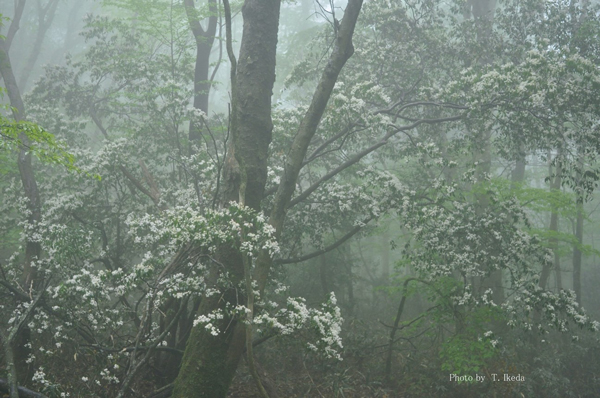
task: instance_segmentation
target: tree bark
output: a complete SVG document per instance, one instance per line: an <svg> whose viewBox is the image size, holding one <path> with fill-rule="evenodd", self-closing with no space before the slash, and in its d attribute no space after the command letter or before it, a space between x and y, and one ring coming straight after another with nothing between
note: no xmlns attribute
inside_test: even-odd
<svg viewBox="0 0 600 398"><path fill-rule="evenodd" d="M201 324L193 327L187 342L180 370L174 386L172 398L225 398L245 347L245 329L240 320L226 315L218 324L219 335L214 336ZM202 300L198 313L207 315L216 310L223 310L227 301L236 305L243 305L245 298L233 289L231 289L222 295L216 295ZM221 253L220 260L228 268L233 285L239 285L243 279L243 267L240 254L231 249L229 258Z"/></svg>
<svg viewBox="0 0 600 398"><path fill-rule="evenodd" d="M32 164L31 152L27 148L29 144L29 138L22 132L19 137L22 144L17 159L17 163L27 203L27 226L34 229L41 219L41 205L39 192ZM13 116L16 122L25 120L25 107L13 71L9 55L10 44L16 30L13 26L18 26L20 15L16 14L9 28L9 33L5 39L0 36L0 74L3 78L12 109ZM41 245L30 238L32 231L28 231L25 250L25 257L23 265L23 282L26 289L35 287L36 277L36 268L31 265L41 254ZM25 327L19 330L18 336L13 341L17 343L13 348L16 360L16 373L22 381L27 381L29 366L26 362L28 351L25 345L29 340L29 330ZM20 8L25 1L19 1Z"/></svg>
<svg viewBox="0 0 600 398"><path fill-rule="evenodd" d="M553 179L550 190L555 192L559 190L561 185L562 167L559 157L561 156L559 150L559 155L557 155L557 161L554 179ZM555 236L550 239L550 244L554 254L554 267L557 273L557 278L560 276L560 270L558 250L558 240ZM558 221L559 223L558 209L553 208L551 215L549 229L551 232L558 233ZM551 266L549 265L543 267L540 277L539 286L544 289L547 287L547 283L551 270ZM557 279L557 285L559 284Z"/></svg>
<svg viewBox="0 0 600 398"><path fill-rule="evenodd" d="M583 244L583 234L584 212L583 204L585 200L583 182L583 170L585 166L583 144L580 144L578 149L577 158L577 167L576 180L577 184L576 189L576 205L577 213L575 229L575 233L576 243L573 248L573 289L575 292L577 301L582 304L581 277L582 255L581 248Z"/></svg>
<svg viewBox="0 0 600 398"><path fill-rule="evenodd" d="M215 38L217 22L216 7L216 0L208 0L209 10L211 14L208 19L208 24L206 30L201 26L193 0L185 0L184 4L190 28L195 39L196 47L196 53L194 79L194 99L193 104L194 108L208 114L208 102L211 83L209 79L210 55ZM191 120L189 130L189 138L191 144L200 140L202 134L200 125L196 120Z"/></svg>
<svg viewBox="0 0 600 398"><path fill-rule="evenodd" d="M244 24L239 60L235 60L232 53L228 33L228 51L232 65L232 104L231 127L234 154L236 162L229 156L224 171L224 199L231 199L239 181L238 197L240 203L260 212L267 174L268 149L272 133L271 100L275 74L276 51L279 20L280 0L246 0L242 9ZM244 349L246 333L244 324L237 318L225 316L218 324L220 334L213 337L202 324L194 327L187 344L181 368L174 389L173 398L225 397ZM275 199L277 210L272 213L271 224L282 227L285 216L285 211L295 187L298 174L311 139L321 118L338 75L346 61L352 54L352 36L355 24L362 5L362 0L350 0L339 28L334 49L315 93L313 100L290 150L281 185ZM242 257L234 248L221 248L218 254L219 260L226 268L235 287L245 278ZM245 303L246 298L233 289L217 297L204 298L199 309L200 314L208 314L217 309L224 307L226 302L236 305ZM262 252L257 261L255 278L260 292L264 291L272 260L266 252ZM236 171L239 166L239 180Z"/></svg>
<svg viewBox="0 0 600 398"><path fill-rule="evenodd" d="M15 35L20 27L20 22L24 8L27 0L19 0L17 4L15 1L15 14L12 20L7 33L5 41L5 49L7 53L8 53Z"/></svg>
<svg viewBox="0 0 600 398"><path fill-rule="evenodd" d="M29 212L28 221L28 226L34 226L41 220L41 206L38 188L33 169L31 153L27 149L29 141L26 135L21 133L19 138L23 144L18 155L18 167L25 195L27 199L27 208ZM4 39L0 38L0 73L4 80L7 92L13 111L13 116L16 121L21 121L25 120L25 107L13 71L8 51L8 41ZM41 250L39 243L28 239L26 244L24 268L24 274L25 286L29 287L33 283L35 275L34 269L31 265L34 260L39 257Z"/></svg>
<svg viewBox="0 0 600 398"><path fill-rule="evenodd" d="M577 214L575 232L576 243L573 249L573 289L575 292L577 302L582 303L581 278L582 252L580 248L583 243L583 225L584 221L583 204L578 198L577 209Z"/></svg>
<svg viewBox="0 0 600 398"><path fill-rule="evenodd" d="M581 276L582 254L580 247L583 243L583 224L584 220L583 213L583 204L578 202L577 207L577 216L575 234L577 244L574 248L573 253L573 288L575 292L577 301L581 304L582 300L581 281Z"/></svg>
<svg viewBox="0 0 600 398"><path fill-rule="evenodd" d="M276 50L279 21L280 0L246 0L242 9L244 24L239 60L235 69L234 96L232 107L231 123L234 153L237 164L230 157L224 174L234 176L238 164L240 169L239 199L241 203L255 210L259 210L267 175L267 156L272 132L271 109L271 98L275 75ZM201 324L193 328L187 344L179 374L175 382L173 398L216 398L225 397L244 349L246 333L244 324L238 318L226 316L219 323L219 336L213 336ZM222 247L218 252L219 261L226 266L234 287L244 280L244 269L242 257L235 249ZM225 308L225 304L244 305L246 298L234 289L230 289L221 296L214 296L203 299L198 313L206 315L216 310ZM226 178L224 182L233 186L224 188L224 192L233 192L238 180Z"/></svg>

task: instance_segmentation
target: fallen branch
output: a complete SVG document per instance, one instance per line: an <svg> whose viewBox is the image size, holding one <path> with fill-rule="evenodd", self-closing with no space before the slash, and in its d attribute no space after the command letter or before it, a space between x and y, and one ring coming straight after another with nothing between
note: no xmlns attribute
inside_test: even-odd
<svg viewBox="0 0 600 398"><path fill-rule="evenodd" d="M28 389L24 387L19 386L18 389L19 398L47 398L46 396L42 394ZM4 393L8 394L9 392L9 385L8 381L4 379L0 379L0 393Z"/></svg>

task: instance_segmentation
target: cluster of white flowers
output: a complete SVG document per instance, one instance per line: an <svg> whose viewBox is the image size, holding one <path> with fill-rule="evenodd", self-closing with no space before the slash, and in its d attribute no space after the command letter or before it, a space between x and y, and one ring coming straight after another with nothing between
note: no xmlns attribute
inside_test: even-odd
<svg viewBox="0 0 600 398"><path fill-rule="evenodd" d="M193 322L194 326L200 324L204 324L205 328L214 336L218 336L220 332L217 327L215 321L223 319L224 315L222 311L217 310L207 315L199 315Z"/></svg>
<svg viewBox="0 0 600 398"><path fill-rule="evenodd" d="M165 251L163 254L174 253L179 248L191 242L196 244L208 253L213 253L220 244L238 242L242 251L248 255L256 257L260 249L268 250L270 255L274 255L280 250L274 235L274 228L266 222L264 216L257 214L250 209L233 202L227 208L216 211L195 209L189 206L182 206L167 210L159 215L153 216L147 214L138 218L130 216L127 221L129 226L136 235L136 243L147 245L162 243Z"/></svg>
<svg viewBox="0 0 600 398"><path fill-rule="evenodd" d="M308 348L327 358L342 359L339 351L343 348L343 346L340 334L343 321L339 307L337 305L337 299L332 291L327 301L322 305L321 309L313 308L307 308L304 298L287 297L287 306L278 310L275 314L262 313L254 318L254 324L258 325L262 331L273 330L282 335L290 335L306 329L313 330L316 334L318 340L307 343Z"/></svg>

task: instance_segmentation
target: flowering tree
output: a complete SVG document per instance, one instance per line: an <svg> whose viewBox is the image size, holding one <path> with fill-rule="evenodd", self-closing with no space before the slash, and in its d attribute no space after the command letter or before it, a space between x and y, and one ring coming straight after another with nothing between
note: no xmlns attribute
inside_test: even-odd
<svg viewBox="0 0 600 398"><path fill-rule="evenodd" d="M446 370L468 373L499 352L506 334L491 318L524 330L568 329L569 325L597 328L568 292L547 292L537 276L550 268L549 256L514 188L497 177L491 160L513 161L524 153L543 153L563 145L564 181L577 181L576 161L567 154L577 139L590 157L595 153L598 73L593 62L574 51L548 43L545 22L537 27L535 41L520 40L520 23L530 26L555 9L531 14L527 20L511 18L518 4L510 2L494 14L497 29L482 31L480 2L442 3L427 1L348 2L342 14L333 2L320 8L328 23L309 45L315 55L294 68L284 81L290 97L272 104L281 1L246 0L240 10L244 23L239 54L233 53L234 35L229 2L207 1L205 9L192 2L112 2L113 15L87 17L87 51L61 67L49 67L26 100L29 118L68 143L82 173L68 173L54 165L36 169L42 199L35 223L22 221L33 214L15 182L2 184L2 234L11 251L3 265L2 288L10 302L3 309L7 342L16 331L27 330L32 334L23 357L35 382L49 395L122 396L142 394L144 374L176 397L225 397L243 351L262 396L269 396L269 388L255 367L252 349L256 340L276 335L309 336L308 350L340 359L342 314L336 304L341 295L328 294L325 304L310 307L304 298L292 297L276 278L283 265L303 262L337 249L386 215L399 221L407 233L401 263L414 272L404 286L421 285L435 307L422 316L437 325L450 325L454 338L444 341L439 352ZM231 66L231 114L208 114L210 50L219 15L224 18L225 50ZM24 284L22 266L28 245L39 249L29 260L40 284ZM389 339L389 364L402 313L400 309ZM310 101L293 101L311 85L316 87ZM508 50L502 39L517 43ZM540 2L526 3L535 11Z"/></svg>

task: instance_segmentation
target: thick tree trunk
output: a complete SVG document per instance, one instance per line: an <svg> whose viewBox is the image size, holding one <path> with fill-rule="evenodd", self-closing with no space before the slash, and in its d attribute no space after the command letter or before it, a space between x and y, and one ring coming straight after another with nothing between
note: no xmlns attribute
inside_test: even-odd
<svg viewBox="0 0 600 398"><path fill-rule="evenodd" d="M176 380L172 398L225 398L245 347L245 327L239 320L226 317L219 324L219 336L214 336L201 324L193 328L187 343L179 374ZM225 304L224 298L235 303L235 292L229 292L223 297L219 295L203 299L199 310L199 314L208 314L221 307ZM239 297L241 301L244 297Z"/></svg>
<svg viewBox="0 0 600 398"><path fill-rule="evenodd" d="M228 36L228 52L232 61L233 98L231 127L233 140L233 151L236 162L229 156L224 172L224 200L232 200L239 181L239 202L248 207L260 211L267 174L267 160L272 128L271 111L271 98L275 75L276 50L279 21L280 0L246 0L242 9L244 24L239 60L235 61ZM239 319L226 316L217 324L221 333L213 337L202 324L194 327L188 341L179 375L175 383L173 398L225 397L243 351L247 335L244 325ZM285 217L285 211L295 187L298 174L308 146L324 111L338 75L346 61L352 54L352 37L356 21L362 5L362 0L350 0L339 28L335 46L309 108L290 151L280 188L274 199L277 210L273 210L271 222L279 233ZM234 287L244 279L244 268L241 256L235 251L221 248L217 256L228 272ZM240 293L233 290L224 293L222 297L203 298L199 313L205 315L225 306L226 302L236 305L246 303L246 297L241 297ZM261 292L265 287L272 261L267 252L262 252L257 261L255 279ZM239 180L237 171L239 165Z"/></svg>
<svg viewBox="0 0 600 398"><path fill-rule="evenodd" d="M251 209L259 210L264 193L267 176L267 166L268 148L271 141L272 126L271 111L271 99L275 76L276 54L280 4L280 0L246 0L242 10L244 19L243 34L236 74L236 99L233 105L233 137L235 148L235 155L240 167L241 178L240 201Z"/></svg>
<svg viewBox="0 0 600 398"><path fill-rule="evenodd" d="M225 174L234 176L238 164L241 179L238 191L240 203L259 211L267 175L267 156L272 132L271 109L271 98L275 75L276 50L279 19L280 0L246 0L242 10L244 21L243 35L234 86L235 95L232 107L232 132L236 164L230 157ZM225 397L244 349L246 336L244 324L238 318L225 316L218 324L219 334L214 337L202 324L194 327L189 337L180 371L175 383L173 398L216 398ZM203 299L198 312L205 315L225 307L227 302L235 306L245 304L246 300L238 291L232 289L224 294ZM227 270L235 287L244 280L244 269L241 255L230 248L221 248L218 257ZM224 192L233 193L237 183L237 178L226 178L224 182L233 186L224 188Z"/></svg>

